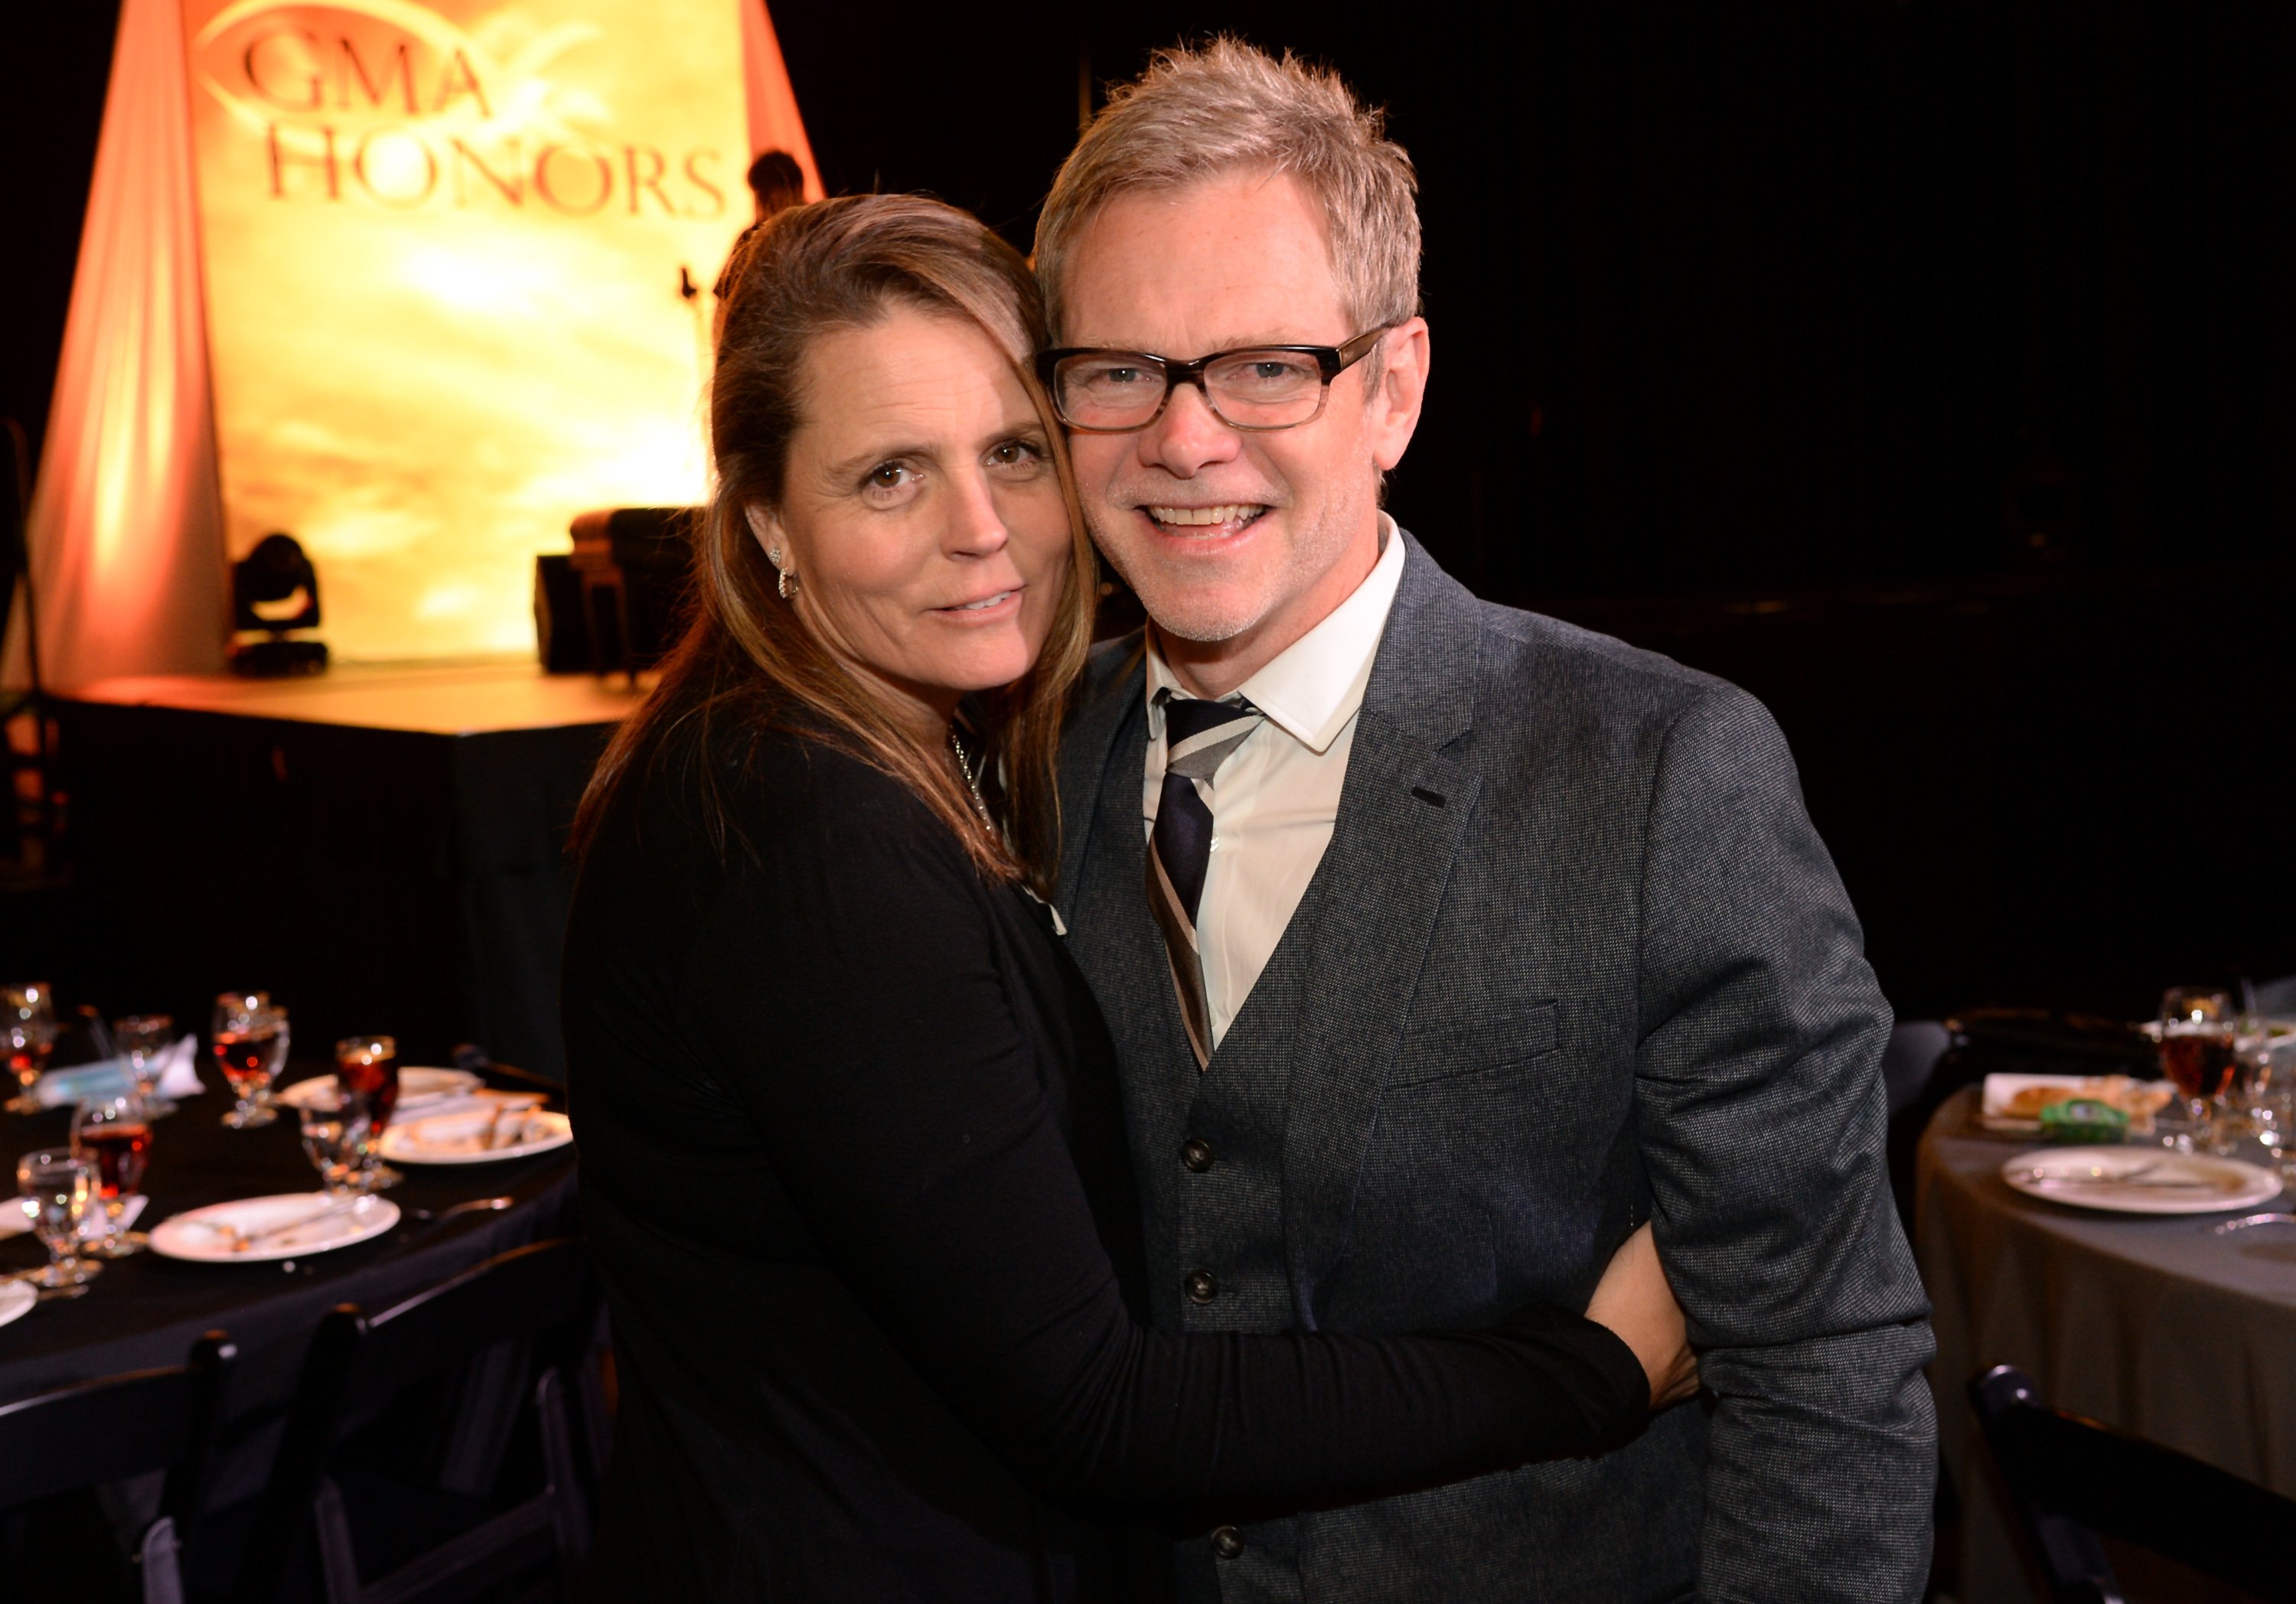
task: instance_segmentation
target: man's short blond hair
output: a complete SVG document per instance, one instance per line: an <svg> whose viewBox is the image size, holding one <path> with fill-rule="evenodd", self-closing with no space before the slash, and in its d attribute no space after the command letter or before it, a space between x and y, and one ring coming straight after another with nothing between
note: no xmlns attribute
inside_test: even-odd
<svg viewBox="0 0 2296 1604"><path fill-rule="evenodd" d="M1303 63L1287 50L1280 61L1240 40L1222 36L1203 45L1161 51L1137 81L1117 87L1063 165L1038 218L1034 258L1056 340L1065 338L1064 279L1077 241L1099 210L1125 192L1176 189L1234 172L1291 175L1319 207L1350 334L1402 323L1418 313L1421 242L1414 172L1405 150L1385 137L1382 111L1363 106L1336 72Z"/></svg>

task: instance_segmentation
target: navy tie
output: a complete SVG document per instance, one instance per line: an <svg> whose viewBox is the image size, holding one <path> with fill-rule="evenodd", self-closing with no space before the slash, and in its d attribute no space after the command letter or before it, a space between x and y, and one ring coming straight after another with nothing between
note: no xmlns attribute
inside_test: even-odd
<svg viewBox="0 0 2296 1604"><path fill-rule="evenodd" d="M1245 700L1211 701L1175 697L1168 686L1157 693L1163 710L1166 765L1147 863L1147 891L1151 910L1163 936L1185 1026L1201 1070L1208 1066L1212 1047L1196 924L1213 836L1213 818L1198 789L1263 721L1265 716Z"/></svg>

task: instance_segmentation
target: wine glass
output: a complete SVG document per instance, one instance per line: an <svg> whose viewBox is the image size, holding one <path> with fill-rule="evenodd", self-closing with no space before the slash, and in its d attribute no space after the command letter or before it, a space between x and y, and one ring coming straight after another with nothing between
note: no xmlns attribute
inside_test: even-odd
<svg viewBox="0 0 2296 1604"><path fill-rule="evenodd" d="M271 1084L285 1060L291 1037L286 1009L272 1004L266 992L224 993L216 999L210 1047L219 1069L236 1097L236 1107L223 1117L222 1124L236 1130L271 1125L278 1117L270 1093Z"/></svg>
<svg viewBox="0 0 2296 1604"><path fill-rule="evenodd" d="M20 1114L39 1113L43 1107L32 1089L45 1070L58 1032L53 1009L53 988L45 982L25 982L0 986L0 1044L4 1046L9 1068L19 1083L19 1094L4 1105L6 1111Z"/></svg>
<svg viewBox="0 0 2296 1604"><path fill-rule="evenodd" d="M140 1192L152 1144L151 1117L144 1099L133 1092L83 1101L75 1109L71 1125L71 1152L94 1165L101 1210L107 1223L107 1232L92 1249L97 1257L118 1259L142 1251L150 1244L146 1233L124 1230L127 1206Z"/></svg>
<svg viewBox="0 0 2296 1604"><path fill-rule="evenodd" d="M30 1204L35 1232L50 1254L50 1264L25 1278L37 1287L53 1289L81 1286L101 1273L101 1264L75 1256L82 1225L97 1196L98 1183L94 1163L67 1151L37 1151L23 1155L16 1167L19 1193Z"/></svg>
<svg viewBox="0 0 2296 1604"><path fill-rule="evenodd" d="M358 1183L373 1129L364 1112L348 1108L340 1094L332 1099L312 1099L299 1107L301 1137L306 1154L319 1172L324 1191L332 1197L353 1196L365 1190Z"/></svg>
<svg viewBox="0 0 2296 1604"><path fill-rule="evenodd" d="M167 1014L135 1014L115 1019L112 1027L119 1052L128 1060L131 1078L151 1117L156 1118L177 1111L176 1103L158 1094L161 1073L159 1059L174 1035L174 1020Z"/></svg>
<svg viewBox="0 0 2296 1604"><path fill-rule="evenodd" d="M2212 1109L2230 1084L2235 1067L2236 1028L2232 997L2223 990L2180 986L2166 990L2161 1000L2160 1054L2162 1068L2184 1097L2190 1129L2175 1145L2203 1142L2210 1135Z"/></svg>
<svg viewBox="0 0 2296 1604"><path fill-rule="evenodd" d="M381 1161L379 1143L394 1113L399 1089L398 1062L395 1039L386 1035L346 1037L336 1043L338 1098L346 1114L365 1127L359 1150L360 1173L357 1190L372 1192L397 1186L404 1178L402 1174Z"/></svg>

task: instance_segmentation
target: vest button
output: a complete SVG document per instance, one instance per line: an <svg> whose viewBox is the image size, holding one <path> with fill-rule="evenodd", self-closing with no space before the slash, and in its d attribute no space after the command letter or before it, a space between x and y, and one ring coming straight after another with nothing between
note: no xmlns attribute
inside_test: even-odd
<svg viewBox="0 0 2296 1604"><path fill-rule="evenodd" d="M1201 1174L1210 1170L1213 1164L1213 1152L1209 1143L1199 1138L1191 1138L1184 1143L1181 1151L1181 1158L1185 1167L1193 1172Z"/></svg>
<svg viewBox="0 0 2296 1604"><path fill-rule="evenodd" d="M1208 1272L1200 1269L1188 1273L1184 1283L1185 1294L1191 1302L1200 1305L1210 1304L1217 1295L1218 1288L1215 1278Z"/></svg>
<svg viewBox="0 0 2296 1604"><path fill-rule="evenodd" d="M1210 1543L1216 1555L1222 1559L1233 1559L1240 1556L1244 1547L1244 1538L1235 1526L1224 1525L1214 1529L1210 1535Z"/></svg>

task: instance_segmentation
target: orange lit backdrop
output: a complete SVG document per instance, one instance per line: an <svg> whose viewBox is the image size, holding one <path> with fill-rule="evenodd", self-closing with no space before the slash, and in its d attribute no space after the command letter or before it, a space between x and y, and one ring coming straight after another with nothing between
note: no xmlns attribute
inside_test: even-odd
<svg viewBox="0 0 2296 1604"><path fill-rule="evenodd" d="M589 507L692 502L704 487L698 406L711 281L750 212L742 13L736 0L347 0L319 6L270 0L185 0L185 43L226 545L234 558L273 528L294 533L319 567L328 641L341 659L380 660L530 652L533 557L565 547L569 517Z"/></svg>

